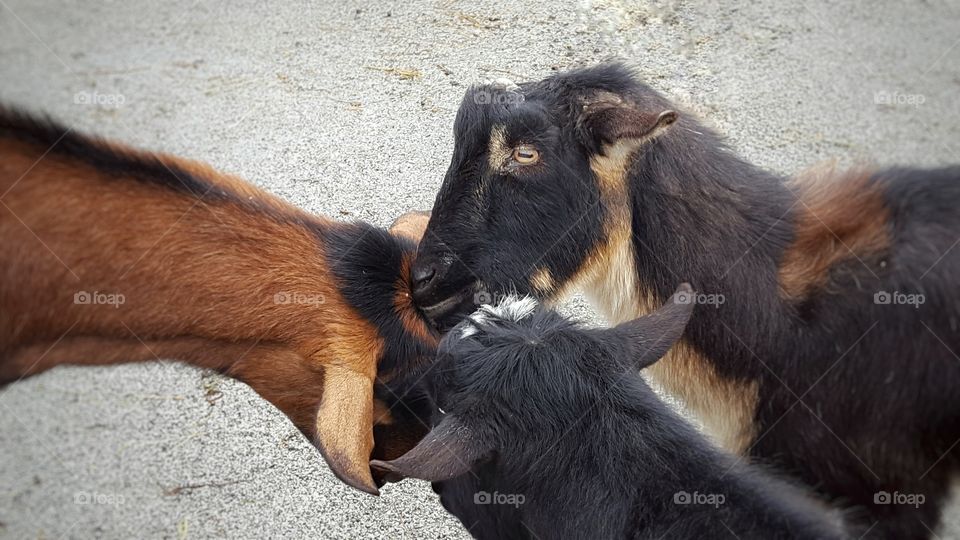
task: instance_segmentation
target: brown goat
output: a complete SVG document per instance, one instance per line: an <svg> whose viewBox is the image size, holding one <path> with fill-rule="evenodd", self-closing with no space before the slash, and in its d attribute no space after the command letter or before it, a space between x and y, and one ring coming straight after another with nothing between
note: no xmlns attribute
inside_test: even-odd
<svg viewBox="0 0 960 540"><path fill-rule="evenodd" d="M408 406L391 409L401 398L391 386L405 372L432 361L436 337L411 304L406 277L416 243L365 224L342 223L310 215L242 181L195 162L133 150L82 135L0 107L0 383L13 381L65 363L94 365L169 358L220 371L246 383L281 410L315 443L336 475L349 485L374 494L379 491L369 469L370 454L398 456L415 444L427 429Z"/></svg>

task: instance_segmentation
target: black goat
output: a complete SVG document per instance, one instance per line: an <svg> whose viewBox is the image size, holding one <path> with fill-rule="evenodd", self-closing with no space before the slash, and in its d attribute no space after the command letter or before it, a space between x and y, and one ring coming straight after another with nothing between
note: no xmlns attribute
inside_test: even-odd
<svg viewBox="0 0 960 540"><path fill-rule="evenodd" d="M838 538L842 536L811 503L788 486L738 464L716 449L656 396L636 372L662 357L683 332L694 306L681 300L691 292L685 285L671 301L652 315L608 329L585 329L552 311L537 307L536 300L509 298L496 307L485 307L445 336L429 384L444 415L430 433L410 452L390 462L372 461L371 466L387 473L387 480L411 477L433 481L443 503L477 538L731 538Z"/></svg>
<svg viewBox="0 0 960 540"><path fill-rule="evenodd" d="M612 323L630 320L665 300L678 281L689 281L699 293L691 301L710 305L694 315L679 346L650 370L651 377L698 415L712 436L727 449L781 468L857 515L863 531L880 538L926 538L939 524L941 509L960 470L960 298L956 286L960 265L960 166L933 170L902 169L804 174L790 181L755 167L728 150L719 137L616 64L565 73L518 86L503 84L474 87L467 93L455 122L455 151L413 269L415 301L436 321L448 318L481 291L495 294L513 289L553 301L580 287Z"/></svg>

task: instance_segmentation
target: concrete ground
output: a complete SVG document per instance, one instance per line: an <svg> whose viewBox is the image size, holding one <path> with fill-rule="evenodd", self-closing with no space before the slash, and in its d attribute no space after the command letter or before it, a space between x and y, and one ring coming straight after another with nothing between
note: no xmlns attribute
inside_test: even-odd
<svg viewBox="0 0 960 540"><path fill-rule="evenodd" d="M451 125L462 91L473 80L502 77L526 79L615 57L632 62L647 80L728 135L737 151L779 172L795 171L826 159L928 165L960 162L960 4L950 0L816 3L761 0L733 7L707 0L664 1L502 2L491 0L299 2L113 1L86 3L69 0L0 0L0 101L51 114L78 127L141 146L197 158L244 177L310 211L384 225L407 208L429 208L451 153ZM179 365L155 364L105 368L64 368L0 389L0 538L390 537L432 538L465 536L456 521L445 514L426 485L408 482L386 488L379 500L338 484L316 452L283 416L241 384Z"/></svg>

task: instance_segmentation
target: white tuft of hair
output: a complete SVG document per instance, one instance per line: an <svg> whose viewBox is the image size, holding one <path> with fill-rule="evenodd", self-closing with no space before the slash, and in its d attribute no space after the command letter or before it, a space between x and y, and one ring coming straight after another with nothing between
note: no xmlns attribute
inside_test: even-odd
<svg viewBox="0 0 960 540"><path fill-rule="evenodd" d="M538 302L533 296L519 296L511 294L504 297L495 305L485 304L478 309L468 318L473 324L465 325L461 332L461 337L466 338L476 334L477 330L476 324L486 323L491 316L512 321L519 322L533 314L538 306Z"/></svg>
<svg viewBox="0 0 960 540"><path fill-rule="evenodd" d="M515 82L507 78L499 78L491 80L489 79L483 80L479 83L483 86L489 86L492 90L510 92L519 92L520 88Z"/></svg>

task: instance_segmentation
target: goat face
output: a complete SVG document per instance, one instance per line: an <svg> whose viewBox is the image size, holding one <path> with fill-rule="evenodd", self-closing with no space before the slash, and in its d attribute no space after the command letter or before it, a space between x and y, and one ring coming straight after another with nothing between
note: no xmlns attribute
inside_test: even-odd
<svg viewBox="0 0 960 540"><path fill-rule="evenodd" d="M508 297L495 307L485 306L453 329L441 342L437 362L432 369L429 385L442 412L430 433L406 455L391 461L372 460L370 467L385 474L388 481L411 477L434 481L451 480L488 462L493 463L499 475L519 474L540 458L540 452L556 443L584 411L603 411L618 398L616 386L630 380L635 370L653 364L681 337L694 307L676 296L692 292L685 283L669 302L651 315L608 329L585 329L552 311L539 307L533 298Z"/></svg>
<svg viewBox="0 0 960 540"><path fill-rule="evenodd" d="M657 93L634 81L628 70L614 65L576 71L521 86L501 82L471 87L463 100L455 120L455 149L412 272L414 300L434 322L474 310L476 304L489 303L486 291L510 291L549 300L561 294L565 288L604 263L615 231L629 226L630 212L625 178L632 152L670 126L677 116Z"/></svg>

